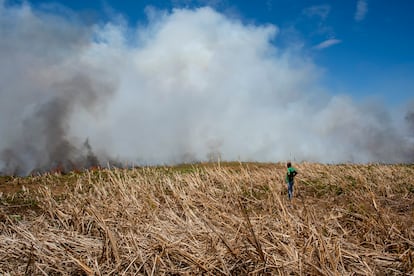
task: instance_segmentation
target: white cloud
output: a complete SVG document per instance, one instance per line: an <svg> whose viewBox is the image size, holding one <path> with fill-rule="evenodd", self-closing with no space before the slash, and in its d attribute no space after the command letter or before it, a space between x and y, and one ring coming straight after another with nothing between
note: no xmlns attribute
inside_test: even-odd
<svg viewBox="0 0 414 276"><path fill-rule="evenodd" d="M326 40L315 46L314 48L319 50L327 48L340 43L343 41L336 39L329 39L327 40Z"/></svg>
<svg viewBox="0 0 414 276"><path fill-rule="evenodd" d="M354 18L356 21L360 21L364 20L368 11L368 4L366 0L358 0L357 2L356 11L354 17Z"/></svg>
<svg viewBox="0 0 414 276"><path fill-rule="evenodd" d="M312 17L316 16L319 17L324 20L325 19L326 19L330 12L330 8L331 9L329 5L316 5L307 8L303 10L303 14L304 14L307 16Z"/></svg>

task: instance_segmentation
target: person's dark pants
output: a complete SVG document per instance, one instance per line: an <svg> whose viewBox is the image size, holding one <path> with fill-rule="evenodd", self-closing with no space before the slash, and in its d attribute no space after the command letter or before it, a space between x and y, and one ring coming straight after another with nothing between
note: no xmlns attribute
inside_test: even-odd
<svg viewBox="0 0 414 276"><path fill-rule="evenodd" d="M293 181L289 181L288 184L288 197L290 201L293 197L293 191L294 181L292 180Z"/></svg>

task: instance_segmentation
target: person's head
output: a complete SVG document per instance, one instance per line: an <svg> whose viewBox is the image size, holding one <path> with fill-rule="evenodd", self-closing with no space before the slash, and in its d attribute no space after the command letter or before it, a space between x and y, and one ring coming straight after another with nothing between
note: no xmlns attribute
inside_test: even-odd
<svg viewBox="0 0 414 276"><path fill-rule="evenodd" d="M287 162L287 168L290 168L291 166L291 162Z"/></svg>

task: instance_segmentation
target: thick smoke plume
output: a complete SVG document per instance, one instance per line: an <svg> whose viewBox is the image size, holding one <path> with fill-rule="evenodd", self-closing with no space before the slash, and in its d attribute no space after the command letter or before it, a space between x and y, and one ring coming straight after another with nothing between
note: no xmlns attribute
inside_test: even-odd
<svg viewBox="0 0 414 276"><path fill-rule="evenodd" d="M321 70L299 51L276 47L278 27L270 25L262 26L246 25L208 8L174 10L170 13L148 10L148 22L135 28L122 23L85 24L72 13L46 11L33 8L29 5L9 6L0 1L0 131L0 172L4 174L26 174L60 167L66 170L106 164L115 159L123 165L166 164L214 159L252 161L279 161L289 159L325 162L413 162L413 143L408 130L413 124L412 113L407 113L405 128L397 127L386 108L361 106L345 96L332 96L319 85Z"/></svg>

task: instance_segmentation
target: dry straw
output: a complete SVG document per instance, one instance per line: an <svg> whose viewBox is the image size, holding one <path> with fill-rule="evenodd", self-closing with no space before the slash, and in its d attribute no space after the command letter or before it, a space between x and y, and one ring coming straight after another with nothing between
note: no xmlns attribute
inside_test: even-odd
<svg viewBox="0 0 414 276"><path fill-rule="evenodd" d="M229 164L167 168L152 168L100 170L80 174L52 175L13 179L1 185L0 224L0 275L249 275L401 275L414 274L414 167L406 165L326 165L304 163L296 165L299 172L295 186L295 197L291 203L287 199L284 177L285 169L284 164ZM13 191L6 187L20 187Z"/></svg>

